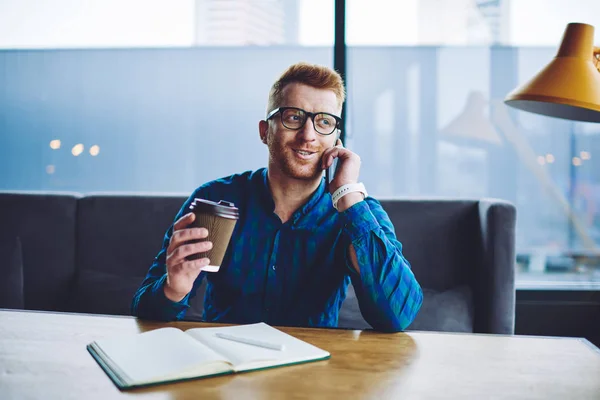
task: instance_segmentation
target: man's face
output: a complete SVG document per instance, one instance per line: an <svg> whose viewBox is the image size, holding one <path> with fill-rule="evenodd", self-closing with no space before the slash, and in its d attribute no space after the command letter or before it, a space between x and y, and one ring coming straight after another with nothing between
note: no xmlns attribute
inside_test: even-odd
<svg viewBox="0 0 600 400"><path fill-rule="evenodd" d="M268 121L268 127L264 138L269 149L269 166L277 168L285 175L291 178L305 180L319 179L322 173L320 166L321 156L326 149L335 145L337 138L337 130L329 135L322 135L315 131L312 119L308 117L305 124L300 130L292 130L283 126L281 122L281 116L279 113ZM296 107L312 113L326 112L340 117L341 110L334 92L330 90L314 88L303 84L293 83L288 85L283 89L282 103L277 107Z"/></svg>

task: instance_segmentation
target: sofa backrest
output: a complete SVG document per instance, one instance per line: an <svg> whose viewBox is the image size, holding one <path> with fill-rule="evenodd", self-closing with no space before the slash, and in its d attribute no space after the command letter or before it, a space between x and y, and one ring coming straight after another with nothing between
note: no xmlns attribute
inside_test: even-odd
<svg viewBox="0 0 600 400"><path fill-rule="evenodd" d="M22 268L23 288L10 287L3 290L23 290L24 305L26 309L55 311L64 310L75 271L75 257L74 253L76 233L75 224L78 195L69 193L0 192L0 243L12 243L17 237L20 243L21 253L19 258L22 262L22 266L11 266ZM7 259L0 259L0 263L7 267Z"/></svg>
<svg viewBox="0 0 600 400"><path fill-rule="evenodd" d="M187 197L179 195L107 194L89 194L79 200L77 212L77 237L75 257L78 269L70 302L72 311L114 314L130 314L129 308L133 295L145 276L155 257L161 248L164 235Z"/></svg>
<svg viewBox="0 0 600 400"><path fill-rule="evenodd" d="M444 291L462 285L473 286L476 267L480 264L481 232L479 225L478 201L438 200L402 200L381 200L382 205L388 214L395 228L397 238L403 244L403 252L421 286L438 291Z"/></svg>
<svg viewBox="0 0 600 400"><path fill-rule="evenodd" d="M171 224L186 198L181 196L161 196L93 194L81 198L78 203L77 218L77 241L76 264L83 270L99 271L127 277L144 277L162 245L164 235Z"/></svg>

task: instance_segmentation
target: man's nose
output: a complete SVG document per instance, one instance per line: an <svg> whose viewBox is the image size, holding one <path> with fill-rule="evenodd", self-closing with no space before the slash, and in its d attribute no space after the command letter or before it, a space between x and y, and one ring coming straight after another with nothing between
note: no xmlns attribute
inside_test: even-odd
<svg viewBox="0 0 600 400"><path fill-rule="evenodd" d="M316 140L319 134L318 133L314 128L314 125L312 120L311 117L307 117L306 121L303 127L298 131L298 135L300 135L307 141L312 141Z"/></svg>

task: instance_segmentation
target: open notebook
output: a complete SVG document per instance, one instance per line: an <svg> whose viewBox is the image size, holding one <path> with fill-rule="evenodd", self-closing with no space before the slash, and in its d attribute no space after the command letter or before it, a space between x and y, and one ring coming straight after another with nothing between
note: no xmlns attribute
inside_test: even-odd
<svg viewBox="0 0 600 400"><path fill-rule="evenodd" d="M325 359L331 357L328 352L295 338L264 323L246 325L206 328L193 328L185 331L175 328L162 328L142 333L117 338L97 340L87 346L88 350L108 375L120 389L125 389L156 384L274 367ZM247 340L255 344L242 343L231 339ZM280 348L279 350L261 346L261 344ZM224 335L230 338L223 338L218 335Z"/></svg>

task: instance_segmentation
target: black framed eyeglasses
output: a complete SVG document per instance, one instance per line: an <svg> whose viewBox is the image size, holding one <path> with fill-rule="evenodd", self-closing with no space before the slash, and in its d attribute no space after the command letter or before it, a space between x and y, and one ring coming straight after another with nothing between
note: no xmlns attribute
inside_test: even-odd
<svg viewBox="0 0 600 400"><path fill-rule="evenodd" d="M339 128L341 122L341 118L329 113L322 112L316 113L312 113L296 107L279 107L268 113L266 120L273 118L278 112L281 117L281 121L284 127L291 130L299 130L303 128L309 116L312 119L314 130L321 135L329 135Z"/></svg>

